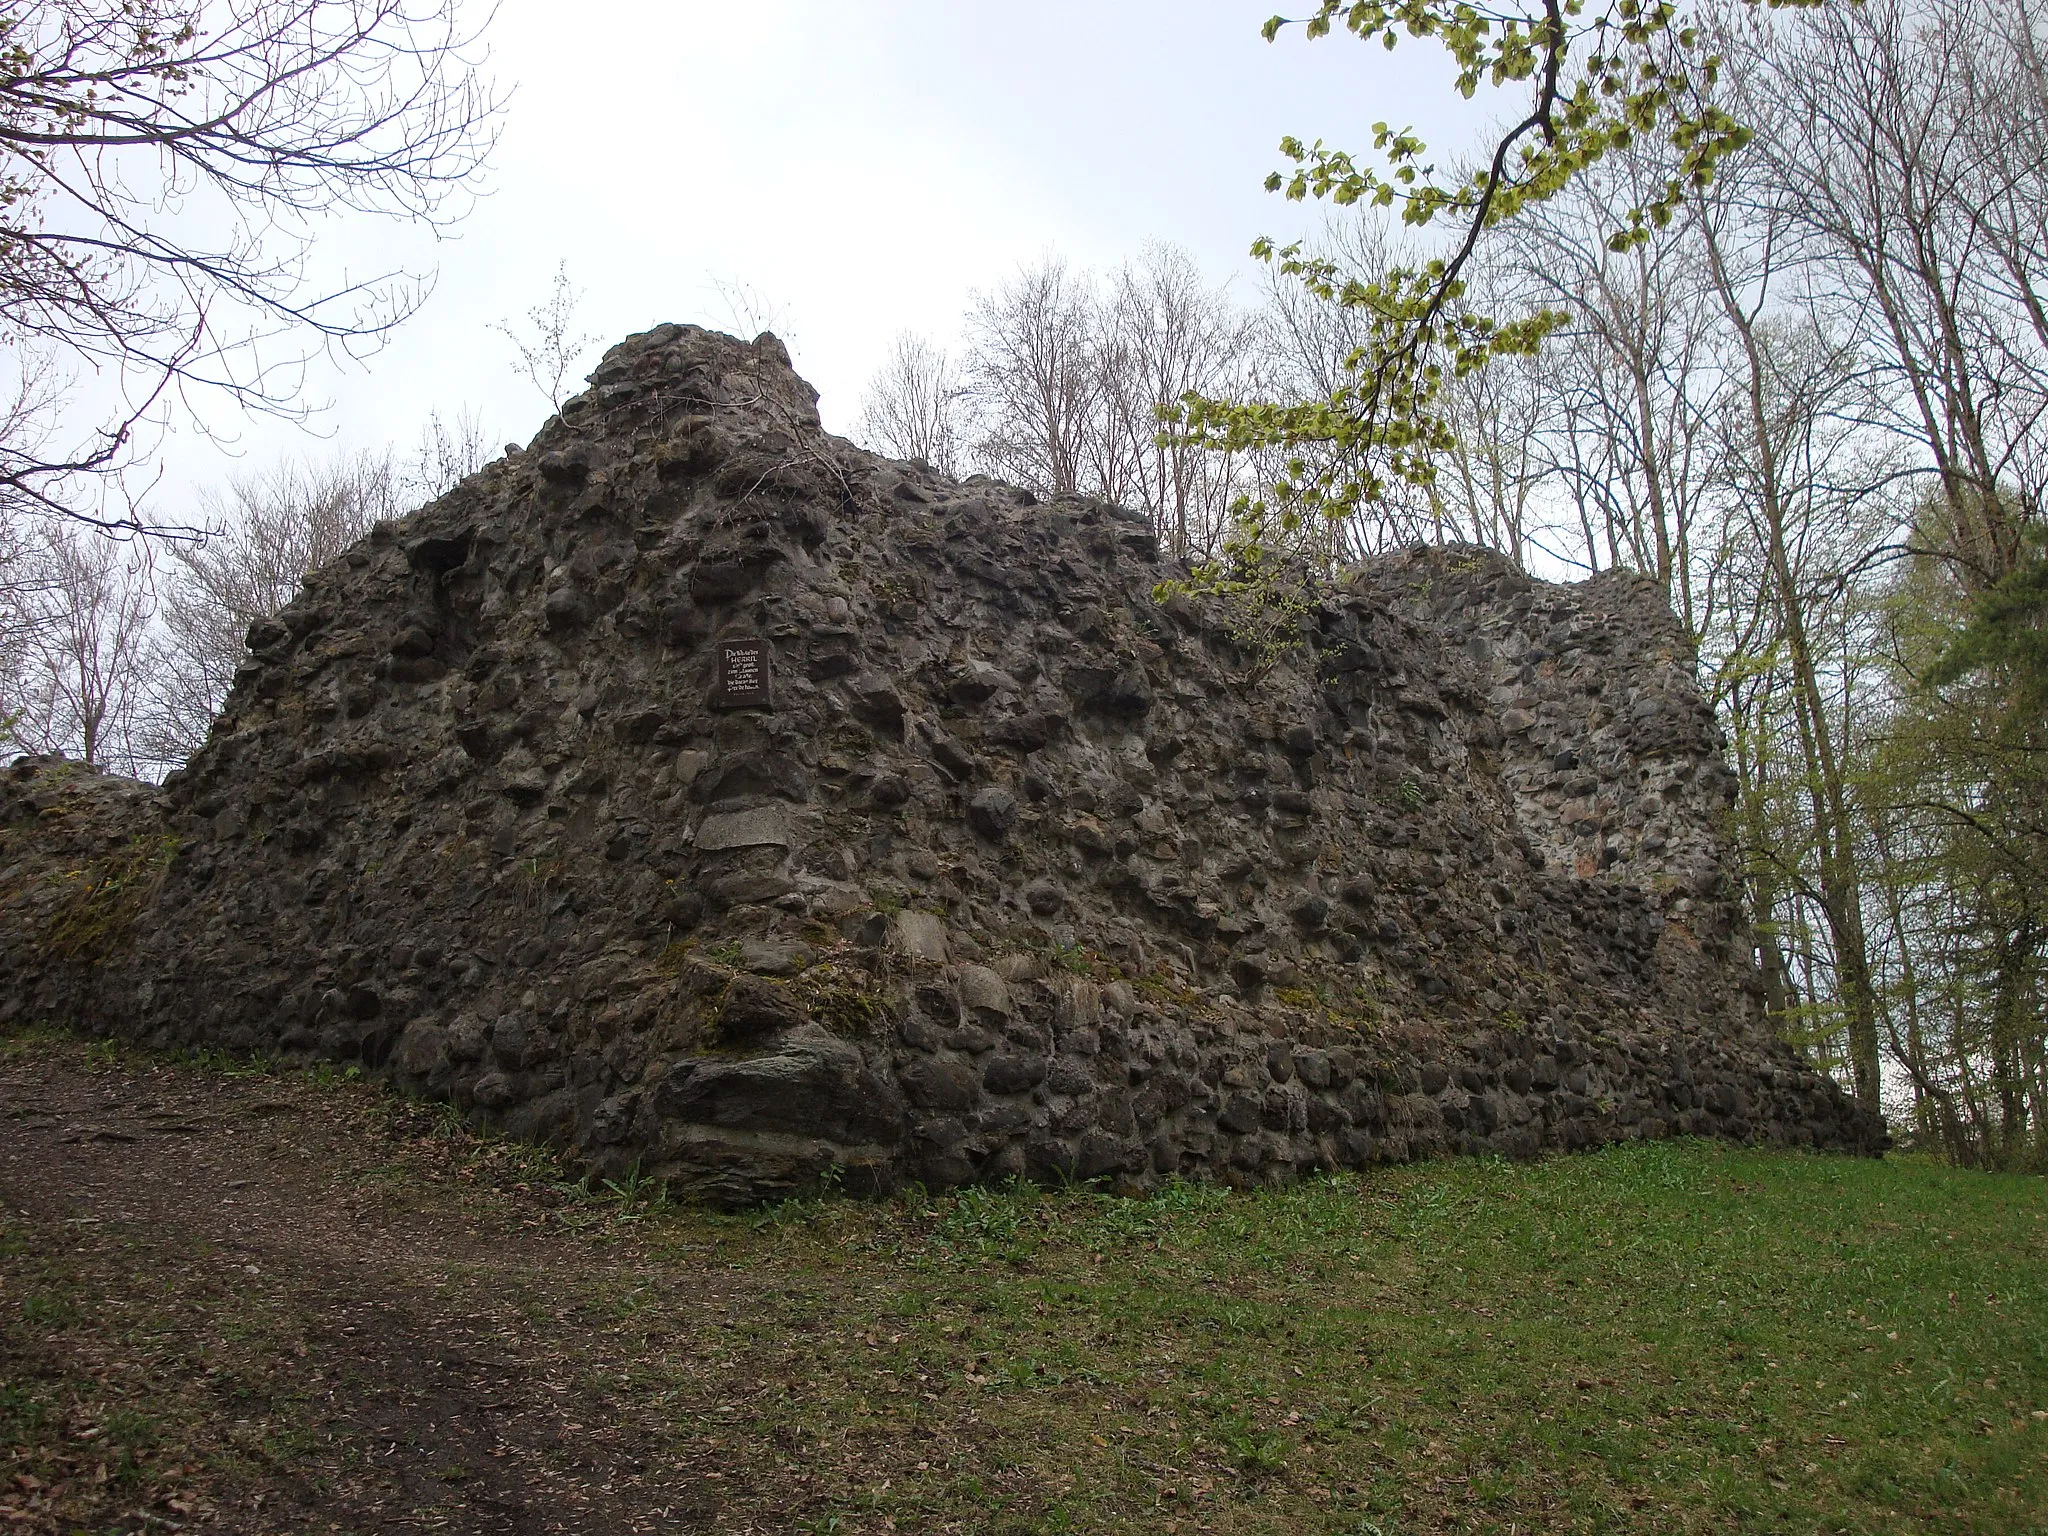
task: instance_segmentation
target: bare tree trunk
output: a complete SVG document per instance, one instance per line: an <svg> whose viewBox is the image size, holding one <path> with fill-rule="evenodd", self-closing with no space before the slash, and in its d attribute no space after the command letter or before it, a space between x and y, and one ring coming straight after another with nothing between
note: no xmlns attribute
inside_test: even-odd
<svg viewBox="0 0 2048 1536"><path fill-rule="evenodd" d="M1730 692L1730 711L1736 720L1731 739L1738 781L1753 926L1765 991L1767 1014L1781 1031L1790 1022L1795 1006L1783 951L1779 942L1777 914L1779 898L1778 884L1767 861L1772 840L1765 818L1764 765L1753 749L1754 734L1746 717L1750 701L1739 686Z"/></svg>
<svg viewBox="0 0 2048 1536"><path fill-rule="evenodd" d="M1881 1089L1875 998L1871 982L1854 857L1854 834L1839 762L1807 632L1802 594L1795 580L1787 546L1787 511L1779 472L1777 440L1764 403L1767 362L1757 336L1753 312L1745 309L1730 279L1711 218L1699 220L1716 290L1743 352L1749 423L1757 475L1757 490L1776 607L1792 673L1794 711L1807 764L1819 853L1822 907L1829 924L1839 986L1845 1010L1853 1086L1856 1097L1874 1108L1880 1101Z"/></svg>

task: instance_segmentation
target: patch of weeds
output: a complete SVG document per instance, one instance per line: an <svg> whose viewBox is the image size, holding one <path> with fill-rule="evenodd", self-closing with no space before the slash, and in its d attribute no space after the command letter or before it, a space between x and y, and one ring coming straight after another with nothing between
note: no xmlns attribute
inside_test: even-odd
<svg viewBox="0 0 2048 1536"><path fill-rule="evenodd" d="M96 965L124 940L131 925L153 897L181 842L175 835L135 836L120 851L59 877L67 887L51 914L43 941L48 952L68 960Z"/></svg>
<svg viewBox="0 0 2048 1536"><path fill-rule="evenodd" d="M170 1053L170 1059L179 1066L227 1078L244 1078L276 1076L280 1070L280 1063L273 1057L240 1055L215 1046L180 1048Z"/></svg>
<svg viewBox="0 0 2048 1536"><path fill-rule="evenodd" d="M106 1441L131 1453L145 1451L157 1445L163 1439L163 1428L158 1419L151 1415L131 1408L118 1407L109 1410L101 1420Z"/></svg>
<svg viewBox="0 0 2048 1536"><path fill-rule="evenodd" d="M1028 1355L1003 1361L1000 1366L1001 1377L1009 1387L1020 1389L1034 1389L1055 1388L1065 1385L1069 1379L1068 1373L1057 1364L1034 1355Z"/></svg>
<svg viewBox="0 0 2048 1536"><path fill-rule="evenodd" d="M1055 966L1072 974L1087 977L1095 976L1100 965L1100 957L1082 945L1069 943L1054 943L1051 950L1051 961Z"/></svg>
<svg viewBox="0 0 2048 1536"><path fill-rule="evenodd" d="M74 1297L60 1293L38 1293L24 1296L21 1304L24 1321L32 1328L53 1332L68 1327L77 1321L80 1315L80 1309Z"/></svg>
<svg viewBox="0 0 2048 1536"><path fill-rule="evenodd" d="M304 1077L317 1086L326 1088L359 1083L364 1079L364 1073L360 1063L351 1063L341 1066L325 1061L317 1061L302 1069Z"/></svg>
<svg viewBox="0 0 2048 1536"><path fill-rule="evenodd" d="M750 1221L755 1230L765 1228L808 1227L817 1225L840 1200L844 1191L845 1169L834 1162L823 1169L811 1191L763 1207Z"/></svg>
<svg viewBox="0 0 2048 1536"><path fill-rule="evenodd" d="M885 617L905 621L921 616L924 602L924 582L914 575L893 573L877 577L870 583L870 590Z"/></svg>
<svg viewBox="0 0 2048 1536"><path fill-rule="evenodd" d="M942 1240L952 1247L977 1254L1010 1257L1018 1253L1028 1224L1033 1220L1045 1195L1038 1187L1020 1178L1000 1187L969 1186L954 1193L942 1208L937 1230Z"/></svg>
<svg viewBox="0 0 2048 1536"><path fill-rule="evenodd" d="M793 989L811 1016L834 1033L843 1036L871 1035L890 1021L887 995L868 973L827 963L812 967L798 978Z"/></svg>
<svg viewBox="0 0 2048 1536"><path fill-rule="evenodd" d="M1132 982L1133 988L1141 995L1155 1001L1181 1008L1192 1008L1202 1003L1202 994L1184 983L1167 968L1162 965L1153 971L1137 978Z"/></svg>
<svg viewBox="0 0 2048 1536"><path fill-rule="evenodd" d="M81 1037L74 1031L42 1019L31 1022L12 1023L0 1027L0 1059L32 1057L53 1047L77 1045Z"/></svg>
<svg viewBox="0 0 2048 1536"><path fill-rule="evenodd" d="M475 1133L475 1129L462 1109L456 1104L444 1101L432 1104L429 1108L433 1133L442 1139L449 1140L472 1137Z"/></svg>
<svg viewBox="0 0 2048 1536"><path fill-rule="evenodd" d="M1248 1477L1272 1477L1285 1471L1289 1446L1285 1436L1259 1428L1249 1415L1240 1412L1228 1416L1216 1427L1217 1438L1240 1473Z"/></svg>
<svg viewBox="0 0 2048 1536"><path fill-rule="evenodd" d="M1364 985L1356 986L1347 1000L1331 1003L1331 1013L1333 1021L1356 1033L1370 1033L1380 1026L1383 1003L1372 988Z"/></svg>
<svg viewBox="0 0 2048 1536"><path fill-rule="evenodd" d="M59 1417L47 1403L24 1388L10 1383L0 1382L0 1436L19 1444L31 1440Z"/></svg>
<svg viewBox="0 0 2048 1536"><path fill-rule="evenodd" d="M547 886L567 872L567 862L559 857L543 858L534 854L517 865L520 874L529 884L538 887ZM373 870L378 866L372 865L369 869Z"/></svg>
<svg viewBox="0 0 2048 1536"><path fill-rule="evenodd" d="M616 1214L620 1220L635 1220L664 1213L671 1207L667 1181L645 1174L638 1159L617 1179L603 1179L601 1186L602 1194L615 1203Z"/></svg>
<svg viewBox="0 0 2048 1536"><path fill-rule="evenodd" d="M555 1150L497 1135L484 1135L471 1128L467 1133L472 1145L469 1162L481 1172L487 1173L499 1187L511 1184L527 1187L544 1186L559 1189L573 1182Z"/></svg>
<svg viewBox="0 0 2048 1536"><path fill-rule="evenodd" d="M875 888L869 892L870 904L876 912L886 916L893 916L905 910L906 898L899 890L884 886Z"/></svg>

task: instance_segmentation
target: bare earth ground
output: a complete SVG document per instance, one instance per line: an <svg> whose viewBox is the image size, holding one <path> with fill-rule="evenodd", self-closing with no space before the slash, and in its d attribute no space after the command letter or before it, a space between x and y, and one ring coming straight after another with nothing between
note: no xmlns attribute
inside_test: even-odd
<svg viewBox="0 0 2048 1536"><path fill-rule="evenodd" d="M40 1507L0 1509L12 1523L50 1531L188 1523L223 1532L425 1530L508 1533L702 1529L721 1499L700 1470L652 1459L650 1432L587 1387L591 1367L620 1353L621 1336L592 1319L527 1305L536 1277L569 1294L590 1266L619 1260L546 1220L545 1201L508 1178L510 1200L397 1203L379 1198L376 1176L408 1128L398 1123L364 1145L365 1105L293 1078L237 1078L145 1064L87 1070L74 1047L56 1061L13 1061L0 1068L0 1202L10 1291L27 1253L57 1309L101 1311L97 1325L38 1337L7 1328L0 1374L17 1394L45 1382L72 1390L43 1407L61 1413L71 1446L63 1477L42 1479ZM119 1277L113 1295L67 1296L66 1272ZM721 1292L698 1281L684 1308L714 1328ZM477 1169L429 1169L437 1183ZM153 1407L174 1398L177 1424Z"/></svg>
<svg viewBox="0 0 2048 1536"><path fill-rule="evenodd" d="M1551 1536L1555 1533L2048 1533L2048 1181L1962 1172L1918 1159L1857 1160L1666 1142L1520 1166L1463 1159L1251 1196L1177 1185L1144 1202L1013 1189L881 1202L809 1201L737 1218L664 1208L639 1189L579 1192L543 1154L472 1134L448 1113L344 1080L161 1058L37 1034L0 1040L0 1535L128 1532L795 1533L1009 1536L1198 1532L1248 1536Z"/></svg>

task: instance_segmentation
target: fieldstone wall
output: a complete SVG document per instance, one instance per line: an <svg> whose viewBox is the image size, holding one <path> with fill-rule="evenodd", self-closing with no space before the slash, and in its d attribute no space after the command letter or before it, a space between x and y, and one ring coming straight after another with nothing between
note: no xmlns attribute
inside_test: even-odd
<svg viewBox="0 0 2048 1536"><path fill-rule="evenodd" d="M1570 588L1532 582L1482 550L1419 550L1353 571L1311 615L1300 647L1268 668L1238 650L1221 613L1153 591L1170 574L1141 518L882 460L826 435L781 346L668 325L622 343L539 437L310 577L296 602L250 631L250 654L207 747L159 792L28 759L0 778L0 1020L67 1017L113 1034L355 1062L613 1172L631 1166L723 1204L783 1196L834 1175L863 1188L1023 1176L1101 1178L1137 1188L1174 1173L1250 1182L1447 1151L1535 1152L1683 1132L1875 1152L1883 1126L1763 1029L1753 959L1721 837L1731 788L1682 636L1650 584L1613 574Z"/></svg>

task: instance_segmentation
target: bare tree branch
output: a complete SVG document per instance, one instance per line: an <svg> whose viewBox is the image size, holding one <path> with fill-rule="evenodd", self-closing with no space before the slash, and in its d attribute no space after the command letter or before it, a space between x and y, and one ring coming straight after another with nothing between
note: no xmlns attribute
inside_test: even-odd
<svg viewBox="0 0 2048 1536"><path fill-rule="evenodd" d="M430 284L426 275L398 270L330 284L314 277L314 243L327 220L349 211L442 226L463 214L494 139L502 99L477 75L477 39L490 14L465 22L457 0L23 0L0 14L0 383L38 380L39 406L0 435L0 507L155 532L135 505L111 507L95 486L132 465L140 437L168 411L223 398L249 410L298 416L304 367L323 348L359 354L416 310ZM87 403L99 419L81 432L65 409ZM84 375L97 381L90 402L76 401L67 386Z"/></svg>

